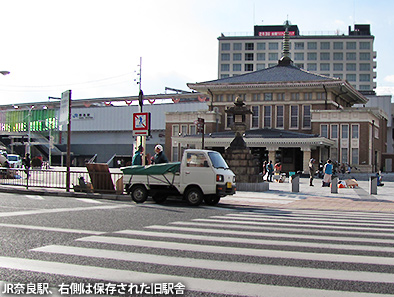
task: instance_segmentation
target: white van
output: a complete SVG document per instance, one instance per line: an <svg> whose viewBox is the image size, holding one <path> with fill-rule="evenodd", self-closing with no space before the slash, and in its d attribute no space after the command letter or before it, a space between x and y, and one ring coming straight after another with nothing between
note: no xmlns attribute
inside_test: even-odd
<svg viewBox="0 0 394 297"><path fill-rule="evenodd" d="M8 154L7 156L8 162L10 166L10 168L22 168L22 159L19 155L13 154Z"/></svg>

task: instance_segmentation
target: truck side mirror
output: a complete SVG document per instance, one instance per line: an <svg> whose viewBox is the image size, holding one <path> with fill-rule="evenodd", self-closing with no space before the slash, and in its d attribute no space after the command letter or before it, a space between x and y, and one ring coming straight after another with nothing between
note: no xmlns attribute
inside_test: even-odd
<svg viewBox="0 0 394 297"><path fill-rule="evenodd" d="M209 167L208 162L206 159L203 164L203 167Z"/></svg>

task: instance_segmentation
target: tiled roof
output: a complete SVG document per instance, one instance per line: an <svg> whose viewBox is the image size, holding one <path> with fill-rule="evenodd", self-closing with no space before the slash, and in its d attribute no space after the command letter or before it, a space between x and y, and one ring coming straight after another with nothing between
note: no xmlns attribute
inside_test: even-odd
<svg viewBox="0 0 394 297"><path fill-rule="evenodd" d="M322 75L310 72L292 65L284 66L276 65L276 66L252 72L236 76L229 77L210 81L202 82L202 84L216 84L249 83L279 82L298 82L329 81L338 80L338 79L329 77Z"/></svg>

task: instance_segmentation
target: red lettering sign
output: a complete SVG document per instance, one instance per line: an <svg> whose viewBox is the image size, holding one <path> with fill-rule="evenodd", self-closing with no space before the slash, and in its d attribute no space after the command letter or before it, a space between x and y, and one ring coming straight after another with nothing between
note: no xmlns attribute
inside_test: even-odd
<svg viewBox="0 0 394 297"><path fill-rule="evenodd" d="M259 36L284 36L285 32L286 31L266 31L262 32L259 32ZM295 31L289 31L289 35L291 36L295 36Z"/></svg>

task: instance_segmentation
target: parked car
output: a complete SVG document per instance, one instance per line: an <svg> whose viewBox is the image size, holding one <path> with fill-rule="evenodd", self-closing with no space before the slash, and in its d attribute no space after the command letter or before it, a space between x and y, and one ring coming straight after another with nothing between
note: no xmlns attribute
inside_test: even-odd
<svg viewBox="0 0 394 297"><path fill-rule="evenodd" d="M7 155L8 161L9 165L10 163L10 168L22 168L22 159L19 155L13 154L9 154Z"/></svg>

